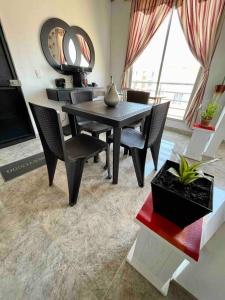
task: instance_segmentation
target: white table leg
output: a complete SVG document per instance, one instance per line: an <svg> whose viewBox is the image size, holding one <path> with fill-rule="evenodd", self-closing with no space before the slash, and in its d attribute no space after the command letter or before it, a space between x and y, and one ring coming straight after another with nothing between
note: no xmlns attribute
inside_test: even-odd
<svg viewBox="0 0 225 300"><path fill-rule="evenodd" d="M203 256L203 265L201 265L201 260L197 263L185 254L169 243L163 238L141 223L139 221L140 229L138 233L137 238L127 256L127 261L142 275L164 295L166 296L168 292L170 281L173 279L177 280L180 284L192 294L196 295L195 280L195 272L200 273L199 269L207 270L207 266L205 266ZM225 191L215 187L214 189L213 212L204 217L202 232L201 249L207 243L224 222L225 218ZM198 278L198 294L204 294L205 277L201 278ZM208 272L212 273L209 266ZM221 270L220 266L216 266ZM181 273L184 273L183 278ZM205 299L203 297L199 299Z"/></svg>
<svg viewBox="0 0 225 300"><path fill-rule="evenodd" d="M182 264L186 256L182 252L178 251L174 251L174 247L167 242L156 234L142 226L139 232L136 240L128 254L127 261L141 274L161 292L165 296L167 295L170 282L173 278L174 273L177 273L179 268Z"/></svg>
<svg viewBox="0 0 225 300"><path fill-rule="evenodd" d="M204 151L211 136L214 135L214 132L206 129L198 128L194 128L192 136L190 141L184 153L184 157L185 156L192 159L200 161L202 160L202 155Z"/></svg>
<svg viewBox="0 0 225 300"><path fill-rule="evenodd" d="M225 106L220 116L216 125L216 131L214 135L210 137L210 139L204 151L203 155L207 157L214 158L216 157L216 153L220 145L225 138Z"/></svg>

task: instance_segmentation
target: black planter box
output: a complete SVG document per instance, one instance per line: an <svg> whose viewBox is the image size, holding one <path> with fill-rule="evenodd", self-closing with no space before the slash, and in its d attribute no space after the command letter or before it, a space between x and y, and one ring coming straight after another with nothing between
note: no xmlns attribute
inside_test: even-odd
<svg viewBox="0 0 225 300"><path fill-rule="evenodd" d="M153 179L151 183L152 189L153 202L154 212L159 214L171 221L181 228L183 228L191 224L197 220L201 218L212 211L213 187L213 180L212 182L204 178L197 179L197 180L190 184L185 186L180 183L176 177L166 170L172 167L177 170L179 169L179 164L172 161L167 160L161 169ZM209 176L213 177L213 176L206 174Z"/></svg>

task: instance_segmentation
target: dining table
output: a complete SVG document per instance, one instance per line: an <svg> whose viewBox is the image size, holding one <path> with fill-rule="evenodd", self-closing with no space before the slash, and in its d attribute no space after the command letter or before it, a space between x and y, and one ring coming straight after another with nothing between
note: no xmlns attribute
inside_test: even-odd
<svg viewBox="0 0 225 300"><path fill-rule="evenodd" d="M140 120L144 118L150 114L152 105L150 104L142 104L131 102L124 101L120 101L115 107L110 107L105 104L103 100L96 100L94 101L90 101L77 104L69 104L62 106L62 111L67 113L68 115L72 136L77 135L76 123L75 118L77 116L83 117L90 120L95 121L112 126L113 130L113 177L112 184L118 184L119 165L120 149L121 131L123 127L128 126L134 122Z"/></svg>

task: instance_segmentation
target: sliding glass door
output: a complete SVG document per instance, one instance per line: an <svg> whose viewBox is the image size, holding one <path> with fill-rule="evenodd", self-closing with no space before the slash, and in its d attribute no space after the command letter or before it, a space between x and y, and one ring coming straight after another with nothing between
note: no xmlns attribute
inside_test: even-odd
<svg viewBox="0 0 225 300"><path fill-rule="evenodd" d="M160 96L164 97L163 100L170 100L171 102L168 117L182 120L184 116L200 66L200 65L192 54L185 39L176 10L172 15L168 16L160 27L147 47L133 65L131 74L131 86L133 89L137 89L149 91L151 96Z"/></svg>

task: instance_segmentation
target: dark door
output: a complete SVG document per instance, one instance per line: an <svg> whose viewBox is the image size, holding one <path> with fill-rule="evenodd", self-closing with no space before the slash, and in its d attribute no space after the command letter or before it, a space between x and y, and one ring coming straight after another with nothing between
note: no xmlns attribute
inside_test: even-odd
<svg viewBox="0 0 225 300"><path fill-rule="evenodd" d="M1 148L21 142L35 137L33 128L20 85L20 83L17 77L11 56L0 24L0 148Z"/></svg>

